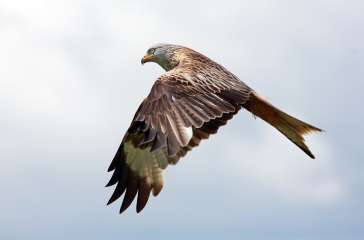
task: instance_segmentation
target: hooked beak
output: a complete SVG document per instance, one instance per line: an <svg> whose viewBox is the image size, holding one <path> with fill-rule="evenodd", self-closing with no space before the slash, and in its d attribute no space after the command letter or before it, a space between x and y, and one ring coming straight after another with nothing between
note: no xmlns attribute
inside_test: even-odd
<svg viewBox="0 0 364 240"><path fill-rule="evenodd" d="M141 64L143 64L152 60L153 59L153 55L150 55L146 54L141 60Z"/></svg>

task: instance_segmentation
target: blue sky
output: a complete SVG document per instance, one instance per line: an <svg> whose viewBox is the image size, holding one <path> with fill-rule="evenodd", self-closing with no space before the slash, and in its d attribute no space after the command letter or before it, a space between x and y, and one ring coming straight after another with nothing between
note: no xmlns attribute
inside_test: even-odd
<svg viewBox="0 0 364 240"><path fill-rule="evenodd" d="M362 204L364 200L364 152L362 148L364 112L362 108L364 83L364 31L364 3L358 0L308 1L269 0L249 1L132 1L89 1L1 0L0 5L0 110L3 114L0 120L0 190L1 194L0 239L99 239L115 238L138 239L290 239L362 239L364 215ZM120 202L109 207L104 206L112 191L103 187L110 177L106 170L136 109L162 71L156 64L140 65L140 60L149 46L160 42L175 43L188 46L203 53L222 64L274 104L289 113L326 130L325 134L316 134L308 137L308 143L317 159L311 160L270 126L243 110L229 124L174 166L169 166L164 173L165 185L161 194L156 198L152 198L141 214L136 214L133 206L122 215L117 214Z"/></svg>

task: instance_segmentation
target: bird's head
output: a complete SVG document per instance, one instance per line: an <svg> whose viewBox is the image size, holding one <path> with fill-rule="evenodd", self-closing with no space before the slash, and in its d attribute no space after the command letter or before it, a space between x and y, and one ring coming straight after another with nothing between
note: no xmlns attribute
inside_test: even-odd
<svg viewBox="0 0 364 240"><path fill-rule="evenodd" d="M184 48L184 47L176 45L168 44L158 44L149 48L144 56L141 61L142 64L149 62L154 62L158 64L167 71L168 71L174 68L174 67L178 65L179 59L179 53L178 55L179 50Z"/></svg>

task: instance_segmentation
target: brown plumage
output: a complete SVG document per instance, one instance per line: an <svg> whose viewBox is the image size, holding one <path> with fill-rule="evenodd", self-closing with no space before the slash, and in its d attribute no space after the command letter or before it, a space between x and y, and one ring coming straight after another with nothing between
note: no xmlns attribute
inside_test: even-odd
<svg viewBox="0 0 364 240"><path fill-rule="evenodd" d="M240 109L244 108L265 121L274 127L312 158L315 158L304 142L303 134L322 130L299 120L281 111L263 99L254 91L225 68L199 53L191 49L180 46L167 44L162 44L150 48L141 63L150 62L155 62L165 69L166 73L159 77L153 86L149 95L144 100L138 109L130 126L108 170L114 172L107 186L117 185L108 203L112 203L124 194L124 198L121 206L120 213L129 207L133 200L137 197L137 213L145 207L151 192L156 197L163 187L162 171L170 164L176 164L178 160L194 147L198 146L203 139L207 139L211 134L215 134L219 128L227 123Z"/></svg>

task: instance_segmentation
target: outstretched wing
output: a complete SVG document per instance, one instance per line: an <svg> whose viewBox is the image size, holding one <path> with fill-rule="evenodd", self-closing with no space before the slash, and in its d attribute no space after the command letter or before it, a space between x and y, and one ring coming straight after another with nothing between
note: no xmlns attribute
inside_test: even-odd
<svg viewBox="0 0 364 240"><path fill-rule="evenodd" d="M237 113L243 104L248 100L251 89L237 79L230 73L221 67L212 66L197 69L192 65L187 65L164 74L154 84L149 95L141 104L108 170L114 172L107 186L117 184L115 190L108 203L109 204L116 200L125 192L120 214L129 206L137 195L137 212L141 211L147 203L151 191L155 197L160 192L163 186L162 170L166 168L168 164L174 164L190 150L199 144L201 140L208 138L210 134L216 133L218 128L223 125Z"/></svg>

